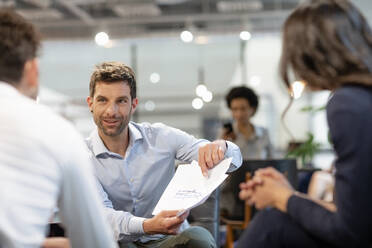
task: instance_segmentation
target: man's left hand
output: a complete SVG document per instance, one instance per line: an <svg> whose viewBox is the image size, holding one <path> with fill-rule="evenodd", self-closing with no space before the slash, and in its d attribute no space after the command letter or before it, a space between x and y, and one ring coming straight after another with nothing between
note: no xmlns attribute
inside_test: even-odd
<svg viewBox="0 0 372 248"><path fill-rule="evenodd" d="M201 168L202 172L204 176L208 176L208 169L212 168L216 165L222 160L223 160L227 147L226 146L226 141L224 140L216 140L199 148L199 165Z"/></svg>

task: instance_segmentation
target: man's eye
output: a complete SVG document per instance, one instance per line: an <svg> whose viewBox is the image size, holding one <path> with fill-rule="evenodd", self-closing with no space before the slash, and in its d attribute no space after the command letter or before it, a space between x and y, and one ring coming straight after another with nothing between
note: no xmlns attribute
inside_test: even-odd
<svg viewBox="0 0 372 248"><path fill-rule="evenodd" d="M127 103L127 100L125 99L121 99L120 98L119 103Z"/></svg>
<svg viewBox="0 0 372 248"><path fill-rule="evenodd" d="M99 99L96 101L101 102L105 102L107 100L103 99Z"/></svg>

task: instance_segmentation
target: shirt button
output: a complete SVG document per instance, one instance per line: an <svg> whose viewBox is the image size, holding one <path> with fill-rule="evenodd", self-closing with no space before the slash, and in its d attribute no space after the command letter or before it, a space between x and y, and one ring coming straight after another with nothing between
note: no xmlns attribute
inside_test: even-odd
<svg viewBox="0 0 372 248"><path fill-rule="evenodd" d="M131 179L130 178L130 182L133 182L135 180Z"/></svg>

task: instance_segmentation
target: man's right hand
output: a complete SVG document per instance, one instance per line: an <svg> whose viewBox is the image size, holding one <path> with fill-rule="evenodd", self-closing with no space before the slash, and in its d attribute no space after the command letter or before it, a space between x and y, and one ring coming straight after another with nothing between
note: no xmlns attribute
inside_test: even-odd
<svg viewBox="0 0 372 248"><path fill-rule="evenodd" d="M181 225L188 216L189 212L190 211L188 211L183 214L179 216L177 216L178 210L173 210L169 211L161 211L160 213L149 219L146 219L143 223L143 228L145 233L148 234L163 234L174 235L178 234L179 229Z"/></svg>

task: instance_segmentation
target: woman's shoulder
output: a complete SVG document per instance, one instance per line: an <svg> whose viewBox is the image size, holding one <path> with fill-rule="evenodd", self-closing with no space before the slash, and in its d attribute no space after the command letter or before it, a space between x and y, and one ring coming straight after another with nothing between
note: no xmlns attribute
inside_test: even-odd
<svg viewBox="0 0 372 248"><path fill-rule="evenodd" d="M359 85L355 84L350 84L342 86L338 89L335 90L334 95L335 96L348 97L346 96L352 97L359 96L372 97L372 87L368 86Z"/></svg>
<svg viewBox="0 0 372 248"><path fill-rule="evenodd" d="M368 111L372 108L372 87L361 86L357 85L347 85L335 90L327 106L327 110L329 111L346 110L354 112L359 112L357 113Z"/></svg>

